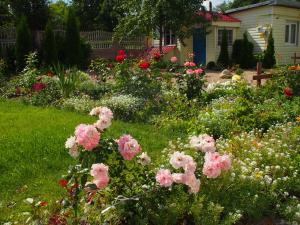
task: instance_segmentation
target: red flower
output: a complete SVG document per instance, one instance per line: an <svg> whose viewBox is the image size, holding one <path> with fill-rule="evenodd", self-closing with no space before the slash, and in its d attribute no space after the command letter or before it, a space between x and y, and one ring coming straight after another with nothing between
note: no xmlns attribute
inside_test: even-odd
<svg viewBox="0 0 300 225"><path fill-rule="evenodd" d="M60 186L64 188L67 187L68 181L64 179L60 179L58 183L59 183Z"/></svg>
<svg viewBox="0 0 300 225"><path fill-rule="evenodd" d="M116 57L116 61L120 63L124 61L125 57L125 55L117 55Z"/></svg>
<svg viewBox="0 0 300 225"><path fill-rule="evenodd" d="M41 202L40 202L39 206L44 207L48 205L48 202L44 201L43 201Z"/></svg>
<svg viewBox="0 0 300 225"><path fill-rule="evenodd" d="M285 87L287 88L284 88L284 92L285 96L289 97L293 96L292 88L291 90L289 87Z"/></svg>
<svg viewBox="0 0 300 225"><path fill-rule="evenodd" d="M143 61L139 63L139 68L142 68L140 69L145 70L149 68L150 67L150 63L148 62Z"/></svg>
<svg viewBox="0 0 300 225"><path fill-rule="evenodd" d="M161 57L159 53L154 53L154 56L153 57L155 61L159 61Z"/></svg>
<svg viewBox="0 0 300 225"><path fill-rule="evenodd" d="M66 219L59 215L53 215L49 218L48 225L66 225L67 223Z"/></svg>
<svg viewBox="0 0 300 225"><path fill-rule="evenodd" d="M34 83L32 86L32 90L36 92L38 92L44 89L46 86L45 84L41 83L37 82L39 83Z"/></svg>
<svg viewBox="0 0 300 225"><path fill-rule="evenodd" d="M122 55L125 56L125 51L123 50L119 50L118 53L118 55Z"/></svg>

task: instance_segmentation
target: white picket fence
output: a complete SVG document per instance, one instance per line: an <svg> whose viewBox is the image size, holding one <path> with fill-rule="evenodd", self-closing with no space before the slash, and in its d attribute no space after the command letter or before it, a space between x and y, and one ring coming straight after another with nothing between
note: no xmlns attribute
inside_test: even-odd
<svg viewBox="0 0 300 225"><path fill-rule="evenodd" d="M80 36L86 40L90 44L92 49L110 49L117 46L126 50L141 50L145 49L147 44L144 36L137 37L131 38L125 38L119 43L113 40L113 33L104 31L97 30L95 31L84 31L80 32ZM6 48L10 46L15 45L16 41L16 28L0 28L0 44L2 48ZM38 31L35 36L36 41L40 46L44 33L43 31ZM55 30L54 33L64 35L66 31L62 30Z"/></svg>

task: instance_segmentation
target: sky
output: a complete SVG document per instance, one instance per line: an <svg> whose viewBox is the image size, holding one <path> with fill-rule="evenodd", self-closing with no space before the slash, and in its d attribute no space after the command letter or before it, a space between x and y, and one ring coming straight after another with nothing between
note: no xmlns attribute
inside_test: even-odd
<svg viewBox="0 0 300 225"><path fill-rule="evenodd" d="M213 6L219 5L221 3L225 1L223 0L211 0L211 1L213 4ZM207 1L203 4L206 6L208 6L208 1ZM228 2L228 0L224 0L227 2Z"/></svg>

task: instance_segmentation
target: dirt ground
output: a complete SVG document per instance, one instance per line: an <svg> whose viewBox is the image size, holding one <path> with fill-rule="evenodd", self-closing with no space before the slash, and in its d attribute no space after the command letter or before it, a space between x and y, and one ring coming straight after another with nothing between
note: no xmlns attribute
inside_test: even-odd
<svg viewBox="0 0 300 225"><path fill-rule="evenodd" d="M205 79L209 82L208 83L222 82L226 82L227 81L231 79L220 79L220 76L221 72L217 71L208 71L210 70L206 71ZM253 80L253 76L256 75L256 70L246 70L242 76L248 83L252 85L256 85L257 82Z"/></svg>

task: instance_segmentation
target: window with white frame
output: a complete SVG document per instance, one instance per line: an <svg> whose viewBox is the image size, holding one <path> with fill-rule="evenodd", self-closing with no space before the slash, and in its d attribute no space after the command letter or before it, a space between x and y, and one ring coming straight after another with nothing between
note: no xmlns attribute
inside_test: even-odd
<svg viewBox="0 0 300 225"><path fill-rule="evenodd" d="M298 43L298 23L296 22L287 22L285 26L285 43L295 45Z"/></svg>
<svg viewBox="0 0 300 225"><path fill-rule="evenodd" d="M164 45L176 45L176 37L174 33L171 32L173 31L167 30L166 29L164 36Z"/></svg>
<svg viewBox="0 0 300 225"><path fill-rule="evenodd" d="M232 46L233 42L233 30L231 29L226 29L227 34L228 44L230 46ZM218 29L218 46L221 46L223 33L224 31L224 29Z"/></svg>

